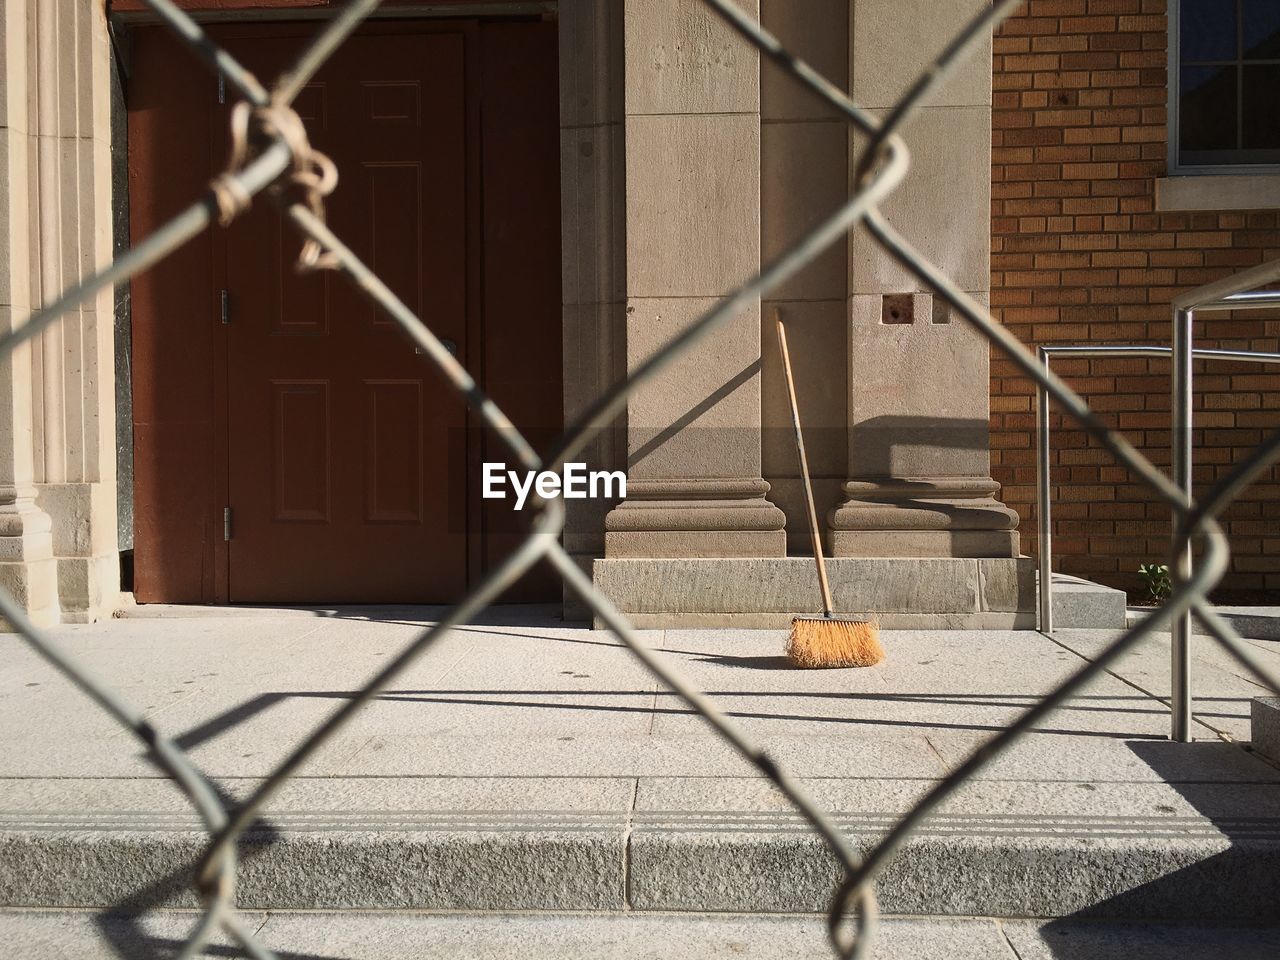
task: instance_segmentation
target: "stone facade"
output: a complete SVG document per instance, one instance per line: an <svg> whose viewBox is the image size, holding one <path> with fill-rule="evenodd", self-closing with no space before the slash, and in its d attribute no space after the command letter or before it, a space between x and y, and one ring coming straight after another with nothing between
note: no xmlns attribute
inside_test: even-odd
<svg viewBox="0 0 1280 960"><path fill-rule="evenodd" d="M657 622L773 626L779 622L778 597L805 597L801 567L786 559L786 551L809 553L800 485L776 346L774 318L779 312L792 329L803 419L809 427L815 481L833 556L879 560L886 576L927 569L929 587L914 592L911 610L879 609L875 596L843 597L846 612L910 615L903 623L980 626L995 622L963 587L974 582L975 558L1006 564L1008 583L1023 584L1015 514L998 502L989 466L987 346L859 230L759 304L744 310L632 398L627 426L631 497L606 519L606 556L595 565L596 580L624 610ZM627 191L627 356L630 369L841 204L850 191L851 164L861 146L847 124L770 63L760 67L755 53L694 3L629 1L624 27ZM905 132L914 163L906 183L884 206L899 230L981 301L989 297L990 43L921 112ZM944 5L896 0L822 0L803 6L765 0L759 10L765 27L826 74L850 85L855 101L883 115L921 69L982 5L979 0ZM643 598L696 572L703 580L718 573L737 583L693 587L687 609L655 609ZM752 565L688 566L689 558L758 558Z"/></svg>
<svg viewBox="0 0 1280 960"><path fill-rule="evenodd" d="M0 361L0 583L24 605L37 624L90 621L115 609L119 591L116 517L112 294L107 289ZM36 309L111 259L109 51L103 0L0 0L0 331L12 330Z"/></svg>
<svg viewBox="0 0 1280 960"><path fill-rule="evenodd" d="M593 439L586 459L629 471L628 497L619 504L570 503L565 546L624 607L646 607L647 623L775 625L791 603L810 609L803 564L787 553L809 553L773 326L776 311L789 323L829 546L850 577L841 604L915 625L1022 625L1032 602L1012 513L998 502L988 463L987 347L857 232L760 303L751 304L636 392L619 422ZM843 201L858 145L846 125L692 0L559 0L565 412L570 423L608 385L645 359ZM93 619L118 603L110 295L105 293L6 361L0 406L0 578L42 622ZM1 0L4 62L0 202L0 325L8 326L109 257L110 245L109 54L102 0ZM905 133L914 161L910 179L884 208L893 223L980 300L989 294L990 47L931 101ZM881 112L982 0L942 5L916 0L811 0L739 0L786 44ZM690 609L652 609L653 585L683 581ZM777 584L771 593L737 582L744 572ZM858 582L879 586L864 598L847 592Z"/></svg>

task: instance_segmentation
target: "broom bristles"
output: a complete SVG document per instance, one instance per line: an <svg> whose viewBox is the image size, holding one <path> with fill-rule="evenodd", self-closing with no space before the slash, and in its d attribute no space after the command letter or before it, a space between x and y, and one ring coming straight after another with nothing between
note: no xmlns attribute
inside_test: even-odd
<svg viewBox="0 0 1280 960"><path fill-rule="evenodd" d="M793 665L804 668L857 667L873 666L884 660L885 652L878 638L878 626L875 622L812 617L793 619L786 652L787 658Z"/></svg>

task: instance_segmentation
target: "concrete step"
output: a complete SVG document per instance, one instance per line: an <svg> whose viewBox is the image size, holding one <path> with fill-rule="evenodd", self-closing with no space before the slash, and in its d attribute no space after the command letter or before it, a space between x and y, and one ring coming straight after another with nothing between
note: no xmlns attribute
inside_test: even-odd
<svg viewBox="0 0 1280 960"><path fill-rule="evenodd" d="M1280 606L1217 606L1217 611L1224 618L1244 637L1270 641L1280 641Z"/></svg>
<svg viewBox="0 0 1280 960"><path fill-rule="evenodd" d="M1251 745L1254 750L1280 766L1280 697L1257 697L1251 701Z"/></svg>
<svg viewBox="0 0 1280 960"><path fill-rule="evenodd" d="M276 913L245 916L260 941L284 958L342 958L346 960L505 960L517 956L525 960L707 960L714 958L831 960L823 917L747 916L631 913L611 915L481 915ZM1115 924L1072 921L885 918L872 949L875 960L1084 960L1273 960L1280 950L1280 930ZM81 912L0 911L0 941L25 960L116 960L120 957L170 957L194 926L196 914L163 912L134 917L101 917ZM218 940L206 955L219 957L240 955L226 940Z"/></svg>
<svg viewBox="0 0 1280 960"><path fill-rule="evenodd" d="M833 861L809 828L760 780L644 781L637 785L649 801L613 810L591 800L602 795L596 782L487 781L480 778L452 784L406 780L301 783L242 843L237 902L252 910L657 911L801 913L825 910L839 875ZM1086 917L1226 923L1280 923L1280 783L1262 778L1222 784L1036 784L980 783L921 829L892 861L878 887L883 912L911 916ZM171 786L155 779L121 787L113 803L92 809L63 782L5 787L50 801L23 806L11 795L0 812L0 907L197 906L187 881L205 838ZM846 790L833 819L860 851L867 851L927 783L878 781Z"/></svg>
<svg viewBox="0 0 1280 960"><path fill-rule="evenodd" d="M1053 596L1053 618L1055 630L1064 629L1123 629L1126 625L1126 611L1127 597L1123 591L1070 575L1055 572L1052 576Z"/></svg>
<svg viewBox="0 0 1280 960"><path fill-rule="evenodd" d="M821 598L810 558L706 557L702 558L611 558L594 560L592 581L639 628L681 628L788 629L793 616L821 610ZM835 610L847 616L873 616L884 629L1006 630L1035 628L1035 570L1029 558L893 557L834 557L826 560Z"/></svg>
<svg viewBox="0 0 1280 960"><path fill-rule="evenodd" d="M1280 641L1280 607L1248 606L1215 606L1216 612L1234 628L1242 637L1265 641ZM1127 609L1127 625L1131 626L1151 612L1150 607L1132 607ZM1199 621L1193 618L1193 634L1209 636Z"/></svg>

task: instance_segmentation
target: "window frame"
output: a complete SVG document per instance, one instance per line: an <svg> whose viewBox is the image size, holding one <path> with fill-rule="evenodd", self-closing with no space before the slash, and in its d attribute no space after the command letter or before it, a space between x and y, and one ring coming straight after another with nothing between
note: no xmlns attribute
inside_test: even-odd
<svg viewBox="0 0 1280 960"><path fill-rule="evenodd" d="M1180 51L1180 32L1182 0L1169 0L1167 10L1167 147L1167 164L1168 176L1261 175L1280 175L1280 162L1270 163L1251 163L1235 162L1191 165L1179 163L1180 118L1180 84L1181 74Z"/></svg>

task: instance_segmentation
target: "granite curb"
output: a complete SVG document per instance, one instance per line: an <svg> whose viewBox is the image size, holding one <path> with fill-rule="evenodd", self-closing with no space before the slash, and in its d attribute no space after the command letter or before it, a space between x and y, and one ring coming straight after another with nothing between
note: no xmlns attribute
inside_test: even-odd
<svg viewBox="0 0 1280 960"><path fill-rule="evenodd" d="M838 880L838 868L825 847L798 816L780 811L537 811L282 812L248 833L241 844L237 903L245 909L536 911L724 911L750 913L801 913L825 910ZM878 886L883 911L913 916L1090 917L1218 923L1280 923L1280 816L1238 817L956 814L932 817L892 860ZM9 813L0 818L0 907L198 906L186 882L205 841L187 813L137 812L101 814ZM837 813L835 823L864 854L895 820L895 811Z"/></svg>

